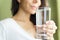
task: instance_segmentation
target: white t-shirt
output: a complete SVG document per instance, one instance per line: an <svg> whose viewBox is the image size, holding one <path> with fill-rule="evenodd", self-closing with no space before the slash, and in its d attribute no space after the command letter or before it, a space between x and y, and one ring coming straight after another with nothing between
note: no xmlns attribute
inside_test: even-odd
<svg viewBox="0 0 60 40"><path fill-rule="evenodd" d="M5 19L1 21L0 22L0 40L38 40L32 37L19 25L15 22L16 21L11 18L6 18L8 19Z"/></svg>

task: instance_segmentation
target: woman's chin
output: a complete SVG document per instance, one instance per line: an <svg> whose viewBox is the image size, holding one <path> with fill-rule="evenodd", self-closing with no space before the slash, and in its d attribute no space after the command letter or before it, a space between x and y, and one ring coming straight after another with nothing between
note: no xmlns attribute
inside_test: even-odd
<svg viewBox="0 0 60 40"><path fill-rule="evenodd" d="M35 11L31 11L31 14L35 14L37 12Z"/></svg>

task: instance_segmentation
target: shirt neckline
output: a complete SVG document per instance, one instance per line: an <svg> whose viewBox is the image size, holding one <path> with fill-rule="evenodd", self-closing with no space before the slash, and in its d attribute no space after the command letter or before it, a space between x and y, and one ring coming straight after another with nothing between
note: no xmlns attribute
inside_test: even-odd
<svg viewBox="0 0 60 40"><path fill-rule="evenodd" d="M25 32L28 36L29 37L33 39L35 39L35 38L31 36L19 25L13 18L8 18L11 19L23 32L24 30L24 34Z"/></svg>

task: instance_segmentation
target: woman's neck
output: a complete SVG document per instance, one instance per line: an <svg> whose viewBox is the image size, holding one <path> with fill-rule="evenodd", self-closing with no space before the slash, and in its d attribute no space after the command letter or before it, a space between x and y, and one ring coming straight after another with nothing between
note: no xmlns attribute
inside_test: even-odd
<svg viewBox="0 0 60 40"><path fill-rule="evenodd" d="M15 16L12 17L15 18L17 20L24 21L22 22L30 21L30 13L25 12L21 7L20 9Z"/></svg>

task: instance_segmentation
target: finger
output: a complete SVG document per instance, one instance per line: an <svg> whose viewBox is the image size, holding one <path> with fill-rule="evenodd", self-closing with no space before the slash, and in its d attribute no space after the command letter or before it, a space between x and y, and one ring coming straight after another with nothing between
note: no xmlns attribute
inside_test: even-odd
<svg viewBox="0 0 60 40"><path fill-rule="evenodd" d="M47 30L47 33L53 34L57 31L54 30Z"/></svg>
<svg viewBox="0 0 60 40"><path fill-rule="evenodd" d="M48 36L46 36L47 40L54 40L53 35L52 37Z"/></svg>
<svg viewBox="0 0 60 40"><path fill-rule="evenodd" d="M57 26L56 25L52 25L53 29L57 30Z"/></svg>
<svg viewBox="0 0 60 40"><path fill-rule="evenodd" d="M38 30L42 29L42 25L36 25L36 30Z"/></svg>
<svg viewBox="0 0 60 40"><path fill-rule="evenodd" d="M50 33L51 34L53 34L57 31L53 30L47 29L49 30L45 29L44 28L43 32Z"/></svg>
<svg viewBox="0 0 60 40"><path fill-rule="evenodd" d="M48 35L44 38L47 38L47 40L54 40L53 36Z"/></svg>
<svg viewBox="0 0 60 40"><path fill-rule="evenodd" d="M42 29L45 30L47 30L47 26L44 24L43 26L42 24Z"/></svg>
<svg viewBox="0 0 60 40"><path fill-rule="evenodd" d="M43 26L42 30L46 32L48 32L52 34L54 34L56 30L54 28L53 29L51 24L49 27L47 27L45 26L47 25L43 25Z"/></svg>
<svg viewBox="0 0 60 40"><path fill-rule="evenodd" d="M53 37L53 34L49 33L47 33L48 38L49 37Z"/></svg>
<svg viewBox="0 0 60 40"><path fill-rule="evenodd" d="M53 30L53 26L51 25L47 25L47 29L49 29Z"/></svg>
<svg viewBox="0 0 60 40"><path fill-rule="evenodd" d="M55 25L47 25L47 28L52 30L56 30L57 28L57 26Z"/></svg>
<svg viewBox="0 0 60 40"><path fill-rule="evenodd" d="M43 24L42 27L45 28L48 26L45 24Z"/></svg>
<svg viewBox="0 0 60 40"><path fill-rule="evenodd" d="M55 25L55 22L52 20L48 21L46 21L46 25L47 24Z"/></svg>

